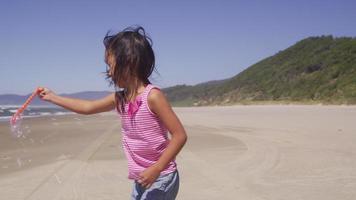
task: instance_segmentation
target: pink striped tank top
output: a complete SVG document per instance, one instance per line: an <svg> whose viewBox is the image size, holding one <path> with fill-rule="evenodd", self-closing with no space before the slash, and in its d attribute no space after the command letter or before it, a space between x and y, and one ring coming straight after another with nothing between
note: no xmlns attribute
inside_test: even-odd
<svg viewBox="0 0 356 200"><path fill-rule="evenodd" d="M169 144L168 134L168 130L156 115L149 109L147 98L152 89L158 87L149 84L141 94L137 96L136 101L125 104L125 112L121 114L122 132L122 143L124 151L128 161L129 179L139 179L139 174L147 168L156 163ZM173 159L161 173L161 175L176 171L176 163Z"/></svg>

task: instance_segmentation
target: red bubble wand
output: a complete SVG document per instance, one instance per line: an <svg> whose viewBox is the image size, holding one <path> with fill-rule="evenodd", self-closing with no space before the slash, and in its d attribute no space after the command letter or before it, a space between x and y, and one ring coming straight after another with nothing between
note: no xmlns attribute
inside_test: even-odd
<svg viewBox="0 0 356 200"><path fill-rule="evenodd" d="M36 96L41 92L43 91L43 88L38 87L28 98L26 101L17 111L12 117L10 121L10 123L13 127L15 125L18 119L20 119L21 115L23 112L27 107L33 99Z"/></svg>

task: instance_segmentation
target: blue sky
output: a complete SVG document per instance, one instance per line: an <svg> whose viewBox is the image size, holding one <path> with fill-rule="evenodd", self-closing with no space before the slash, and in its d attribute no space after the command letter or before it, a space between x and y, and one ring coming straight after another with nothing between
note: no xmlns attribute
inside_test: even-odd
<svg viewBox="0 0 356 200"><path fill-rule="evenodd" d="M111 90L102 73L105 69L103 58L104 47L101 41L108 30L119 31L130 25L140 25L144 27L153 40L153 46L156 56L158 74L153 74L152 82L162 87L172 86L178 84L195 84L206 81L223 79L231 77L267 56L271 56L306 37L322 35L347 36L356 37L356 1L348 0L312 0L278 1L274 0L246 1L191 0L169 1L158 0L152 1L118 1L55 0L31 1L1 0L0 5L0 67L1 71L0 94L8 93L23 94L30 93L37 85L46 86L59 93L68 93L82 91Z"/></svg>

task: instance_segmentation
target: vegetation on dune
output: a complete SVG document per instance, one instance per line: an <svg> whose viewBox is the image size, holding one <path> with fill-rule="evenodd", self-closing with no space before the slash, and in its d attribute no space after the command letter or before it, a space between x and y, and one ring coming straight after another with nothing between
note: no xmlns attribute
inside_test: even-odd
<svg viewBox="0 0 356 200"><path fill-rule="evenodd" d="M286 103L294 102L307 103L348 104L356 104L356 38L345 37L337 38L330 36L322 36L318 37L310 37L300 41L288 48L249 67L237 75L231 78L219 81L213 81L192 86L184 85L180 85L164 89L164 91L173 104L178 106L205 105L225 105L243 103L243 104L267 102Z"/></svg>

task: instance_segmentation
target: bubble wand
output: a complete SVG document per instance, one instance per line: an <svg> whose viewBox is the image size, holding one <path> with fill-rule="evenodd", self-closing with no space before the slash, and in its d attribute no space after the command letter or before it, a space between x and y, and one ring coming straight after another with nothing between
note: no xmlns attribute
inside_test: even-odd
<svg viewBox="0 0 356 200"><path fill-rule="evenodd" d="M25 102L17 111L12 117L10 121L10 123L13 127L15 125L18 119L20 119L20 117L23 112L27 107L36 95L37 95L44 90L43 88L39 87L28 97L28 98Z"/></svg>

